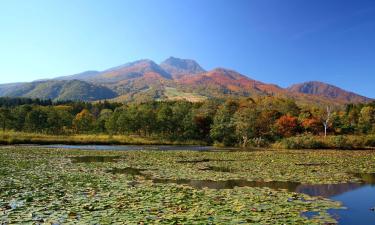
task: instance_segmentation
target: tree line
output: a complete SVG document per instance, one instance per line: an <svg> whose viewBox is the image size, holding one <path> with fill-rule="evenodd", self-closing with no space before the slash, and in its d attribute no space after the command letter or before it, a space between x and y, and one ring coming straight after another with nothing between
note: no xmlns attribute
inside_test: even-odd
<svg viewBox="0 0 375 225"><path fill-rule="evenodd" d="M272 96L253 98L218 100L208 100L204 102L194 103L183 101L157 101L142 103L133 103L125 104L106 102L89 103L85 102L54 102L47 100L0 98L0 122L1 128L4 132L8 130L48 134L95 134L124 135L136 135L155 138L159 137L174 140L198 140L210 143L220 143L227 146L259 146L285 138L301 134L324 135L325 130L328 134L345 135L349 134L364 135L375 133L375 103L361 104L351 104L340 108L320 107L316 106L300 107L291 99L280 98Z"/></svg>

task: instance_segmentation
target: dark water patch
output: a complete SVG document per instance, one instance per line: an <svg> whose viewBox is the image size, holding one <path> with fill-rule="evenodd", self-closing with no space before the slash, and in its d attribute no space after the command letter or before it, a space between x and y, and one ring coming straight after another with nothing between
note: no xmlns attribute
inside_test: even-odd
<svg viewBox="0 0 375 225"><path fill-rule="evenodd" d="M145 170L144 169L140 169L129 167L125 167L127 168L113 168L109 170L106 170L106 172L113 174L126 174L134 176L146 176L141 172Z"/></svg>
<svg viewBox="0 0 375 225"><path fill-rule="evenodd" d="M366 184L375 185L375 173L354 173L353 175L358 178L364 183Z"/></svg>
<svg viewBox="0 0 375 225"><path fill-rule="evenodd" d="M181 185L187 185L197 189L209 188L210 189L232 189L236 187L265 187L273 189L285 189L290 191L296 189L294 188L300 184L296 182L280 182L276 181L266 182L258 181L236 180L215 181L211 180L201 180L179 179L161 179L152 179L154 183L160 183L164 184L173 183Z"/></svg>
<svg viewBox="0 0 375 225"><path fill-rule="evenodd" d="M199 170L206 171L211 171L220 172L233 173L234 171L234 170L228 167L211 166L205 167Z"/></svg>
<svg viewBox="0 0 375 225"><path fill-rule="evenodd" d="M319 216L319 212L309 211L301 213L301 216L306 217L308 219L312 219L317 216Z"/></svg>
<svg viewBox="0 0 375 225"><path fill-rule="evenodd" d="M207 158L203 159L189 160L180 160L175 162L180 163L196 163L213 162L233 162L238 160L222 159L223 160L219 159L205 159ZM239 159L238 161L240 161Z"/></svg>
<svg viewBox="0 0 375 225"><path fill-rule="evenodd" d="M71 159L72 163L94 163L98 162L102 163L111 162L116 162L121 158L118 156L80 156L78 157L68 157Z"/></svg>
<svg viewBox="0 0 375 225"><path fill-rule="evenodd" d="M198 159L196 160L183 160L175 161L178 163L199 163L210 162L210 159Z"/></svg>
<svg viewBox="0 0 375 225"><path fill-rule="evenodd" d="M295 163L295 165L300 166L325 166L330 165L332 164L324 163Z"/></svg>

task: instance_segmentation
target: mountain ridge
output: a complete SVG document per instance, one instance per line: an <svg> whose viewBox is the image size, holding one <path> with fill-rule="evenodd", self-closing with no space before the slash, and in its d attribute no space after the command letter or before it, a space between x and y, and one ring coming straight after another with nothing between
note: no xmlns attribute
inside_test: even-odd
<svg viewBox="0 0 375 225"><path fill-rule="evenodd" d="M336 86L318 81L310 81L292 85L286 89L274 84L270 84L255 80L234 70L218 67L208 71L203 68L195 60L170 57L158 64L149 59L143 59L127 63L101 71L91 70L76 74L58 77L48 80L25 83L5 84L0 85L0 96L19 97L27 97L60 99L64 89L62 99L67 100L76 100L91 101L107 99L114 101L138 101L183 99L193 101L210 98L224 98L229 96L246 97L251 97L273 95L292 98L298 102L307 104L314 103L342 104L372 101L372 99L343 89Z"/></svg>

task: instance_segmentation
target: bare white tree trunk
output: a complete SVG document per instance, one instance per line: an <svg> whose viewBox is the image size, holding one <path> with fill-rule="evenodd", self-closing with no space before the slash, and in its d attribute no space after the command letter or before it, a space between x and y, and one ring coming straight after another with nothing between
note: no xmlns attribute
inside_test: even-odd
<svg viewBox="0 0 375 225"><path fill-rule="evenodd" d="M324 133L324 137L328 136L327 135L327 131L329 124L331 116L331 109L328 105L326 109L326 113L325 117L323 117Z"/></svg>

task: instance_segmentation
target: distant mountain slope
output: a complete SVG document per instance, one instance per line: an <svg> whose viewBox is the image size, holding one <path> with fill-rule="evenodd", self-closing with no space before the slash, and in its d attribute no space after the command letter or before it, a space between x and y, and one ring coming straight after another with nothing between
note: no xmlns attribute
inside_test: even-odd
<svg viewBox="0 0 375 225"><path fill-rule="evenodd" d="M248 96L270 94L278 93L283 92L283 89L275 85L270 84L266 84L249 78L235 71L222 68L218 68L211 71L204 73L198 74L192 77L190 76L184 76L177 81L180 85L188 87L201 89L204 92L217 91L223 94L232 94Z"/></svg>
<svg viewBox="0 0 375 225"><path fill-rule="evenodd" d="M311 82L307 82L293 85L287 89L291 92L307 94L309 95L313 95L330 99L342 102L344 103L349 102L366 102L371 100L371 99L342 89L333 85L328 84L326 83L315 81L309 81Z"/></svg>
<svg viewBox="0 0 375 225"><path fill-rule="evenodd" d="M24 97L45 99L62 100L73 100L92 101L104 99L111 99L117 96L115 92L106 87L104 87L82 81L77 80L65 81L55 81L40 81L36 82L26 83L12 90L8 90L7 92L2 94L3 96L18 97Z"/></svg>
<svg viewBox="0 0 375 225"><path fill-rule="evenodd" d="M86 71L78 74L77 74L65 76L61 76L61 77L54 78L54 80L86 80L99 74L101 73L98 71Z"/></svg>
<svg viewBox="0 0 375 225"><path fill-rule="evenodd" d="M170 57L164 61L160 64L160 67L173 76L174 79L177 79L184 75L192 75L200 73L206 72L196 61L189 59L181 59L173 57Z"/></svg>
<svg viewBox="0 0 375 225"><path fill-rule="evenodd" d="M19 88L25 84L27 83L10 83L8 84L0 84L0 96L5 96L5 95L13 90L15 90Z"/></svg>
<svg viewBox="0 0 375 225"><path fill-rule="evenodd" d="M147 60L141 60L129 63L100 72L99 74L91 77L88 80L95 82L108 83L113 83L122 81L132 79L138 78L146 76L157 76L166 79L172 79L171 75L154 62L146 59Z"/></svg>

